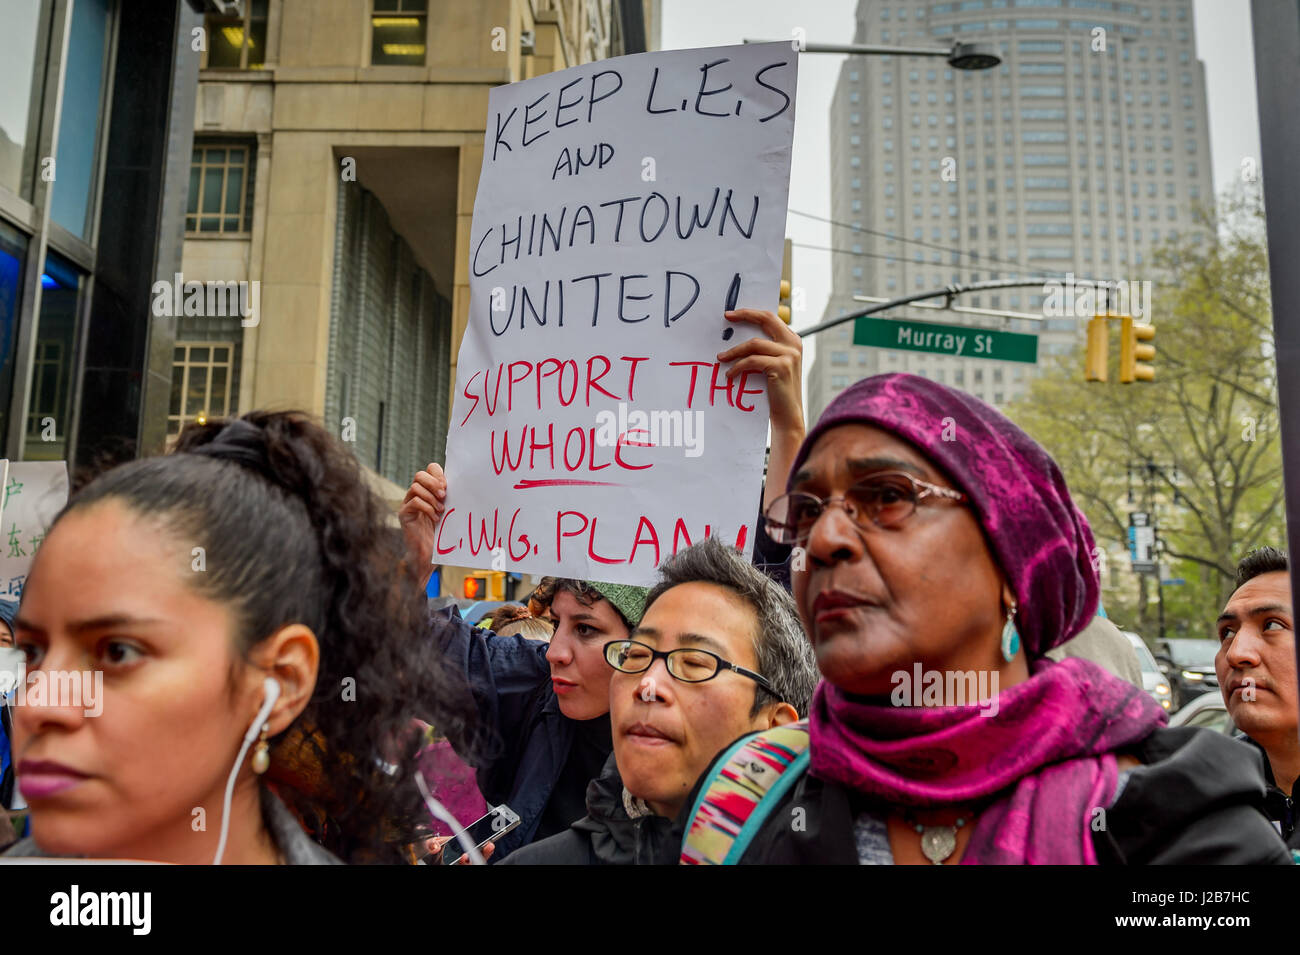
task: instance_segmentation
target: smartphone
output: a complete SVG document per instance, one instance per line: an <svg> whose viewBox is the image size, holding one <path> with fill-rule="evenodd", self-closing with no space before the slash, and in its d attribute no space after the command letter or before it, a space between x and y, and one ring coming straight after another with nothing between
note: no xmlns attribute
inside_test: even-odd
<svg viewBox="0 0 1300 955"><path fill-rule="evenodd" d="M467 827L464 833L480 852L488 842L497 840L520 824L520 817L507 806L503 804L491 809L488 813ZM459 840L454 837L444 845L442 853L442 864L447 865L455 864L465 854L463 846Z"/></svg>

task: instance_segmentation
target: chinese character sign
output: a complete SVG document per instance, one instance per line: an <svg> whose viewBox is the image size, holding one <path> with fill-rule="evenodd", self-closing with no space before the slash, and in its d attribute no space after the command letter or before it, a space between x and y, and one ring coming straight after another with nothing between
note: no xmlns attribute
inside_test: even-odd
<svg viewBox="0 0 1300 955"><path fill-rule="evenodd" d="M0 597L16 600L20 598L27 573L52 521L67 502L69 490L66 462L25 462L8 462L4 485L3 509L0 513Z"/></svg>
<svg viewBox="0 0 1300 955"><path fill-rule="evenodd" d="M467 329L461 346L447 452L448 500L433 559L441 563L645 584L660 560L710 534L751 551L759 506L767 423L766 380L755 372L728 378L716 355L759 331L723 318L730 307L776 309L788 195L798 53L787 43L639 54L591 63L491 91L484 154L467 254L471 288Z"/></svg>

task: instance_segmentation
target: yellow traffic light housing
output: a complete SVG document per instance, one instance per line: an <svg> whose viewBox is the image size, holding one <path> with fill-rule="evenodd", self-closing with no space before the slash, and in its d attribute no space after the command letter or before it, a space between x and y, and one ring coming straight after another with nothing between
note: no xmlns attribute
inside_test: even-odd
<svg viewBox="0 0 1300 955"><path fill-rule="evenodd" d="M778 316L788 325L791 320L791 309L790 305L791 289L791 283L787 280L783 279L780 283L780 291L779 295L780 301L777 311Z"/></svg>
<svg viewBox="0 0 1300 955"><path fill-rule="evenodd" d="M777 311L778 317L789 326L791 322L792 314L792 241L787 238L784 243L783 253L782 276L779 288L779 303Z"/></svg>
<svg viewBox="0 0 1300 955"><path fill-rule="evenodd" d="M1154 326L1135 324L1131 316L1122 316L1121 324L1120 383L1129 383L1154 380L1154 368L1148 362L1154 359L1156 353L1154 345L1143 343L1152 341L1156 332Z"/></svg>
<svg viewBox="0 0 1300 955"><path fill-rule="evenodd" d="M1087 326L1087 339L1085 373L1085 381L1093 381L1106 382L1108 378L1108 318L1100 315L1092 318Z"/></svg>

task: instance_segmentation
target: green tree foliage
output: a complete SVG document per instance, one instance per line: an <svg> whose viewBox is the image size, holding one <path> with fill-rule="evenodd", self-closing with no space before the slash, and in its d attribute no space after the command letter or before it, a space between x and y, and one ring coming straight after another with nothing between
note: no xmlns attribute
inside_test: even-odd
<svg viewBox="0 0 1300 955"><path fill-rule="evenodd" d="M1231 589L1236 561L1251 548L1265 544L1286 548L1279 429L1264 219L1257 196L1242 192L1222 197L1216 223L1203 216L1200 229L1160 248L1150 273L1136 277L1152 281L1156 381L1118 384L1119 321L1112 321L1110 382L1085 382L1082 348L1067 356L1053 356L1024 399L1008 409L1008 415L1044 445L1060 463L1076 502L1088 517L1100 546L1109 552L1126 549L1129 512L1155 510L1166 572L1187 584L1163 587L1166 636L1207 636ZM1101 558L1103 600L1111 617L1151 639L1158 636L1154 581L1128 574L1128 557L1118 560Z"/></svg>

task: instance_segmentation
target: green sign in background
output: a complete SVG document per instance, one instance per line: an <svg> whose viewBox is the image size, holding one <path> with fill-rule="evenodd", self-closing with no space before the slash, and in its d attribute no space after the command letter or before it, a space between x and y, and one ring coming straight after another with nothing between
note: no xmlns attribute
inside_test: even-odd
<svg viewBox="0 0 1300 955"><path fill-rule="evenodd" d="M962 357L1033 363L1037 362L1038 336L963 326L863 317L855 321L853 344L925 352Z"/></svg>

